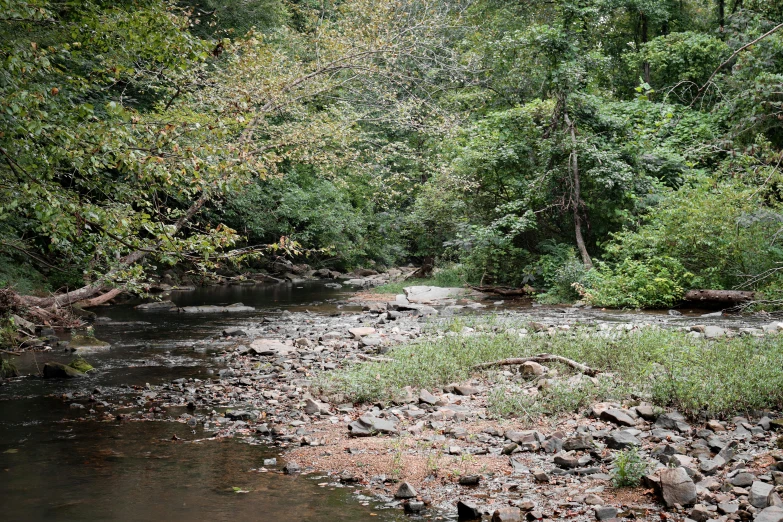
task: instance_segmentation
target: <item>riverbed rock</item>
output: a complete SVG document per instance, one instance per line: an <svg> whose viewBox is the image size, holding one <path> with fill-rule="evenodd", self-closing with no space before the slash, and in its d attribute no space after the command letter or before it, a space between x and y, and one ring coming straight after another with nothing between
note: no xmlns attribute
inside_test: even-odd
<svg viewBox="0 0 783 522"><path fill-rule="evenodd" d="M100 340L90 335L73 334L68 345L68 350L76 354L90 353L100 351L111 349L111 344Z"/></svg>
<svg viewBox="0 0 783 522"><path fill-rule="evenodd" d="M610 433L606 440L607 446L612 449L626 449L634 446L638 447L641 446L641 441L637 438L632 433L625 430L617 430Z"/></svg>
<svg viewBox="0 0 783 522"><path fill-rule="evenodd" d="M655 423L655 426L665 429L673 429L683 433L690 431L691 427L686 421L685 417L678 412L668 412L670 413L665 413L659 416Z"/></svg>
<svg viewBox="0 0 783 522"><path fill-rule="evenodd" d="M207 305L199 306L189 306L180 308L179 310L184 313L246 313L255 311L255 308L250 306L246 306L241 303L236 303L226 306Z"/></svg>
<svg viewBox="0 0 783 522"><path fill-rule="evenodd" d="M265 356L288 356L295 352L296 348L292 346L276 340L268 339L256 339L251 343L249 348L258 355Z"/></svg>
<svg viewBox="0 0 783 522"><path fill-rule="evenodd" d="M521 511L519 508L511 507L502 507L496 510L495 510L491 518L491 522L521 522L522 518Z"/></svg>
<svg viewBox="0 0 783 522"><path fill-rule="evenodd" d="M688 506L693 504L697 497L695 484L687 472L683 467L663 469L659 474L661 490L661 494L667 507L672 507L676 504L683 506Z"/></svg>
<svg viewBox="0 0 783 522"><path fill-rule="evenodd" d="M623 426L631 427L636 425L636 421L630 415L627 411L616 408L611 408L601 412L600 417L601 419Z"/></svg>
<svg viewBox="0 0 783 522"><path fill-rule="evenodd" d="M296 474L301 472L301 469L298 463L291 461L292 462L287 462L283 468L283 472L286 474Z"/></svg>
<svg viewBox="0 0 783 522"><path fill-rule="evenodd" d="M764 509L757 513L754 519L754 522L783 522L783 507L777 506L772 506Z"/></svg>
<svg viewBox="0 0 783 522"><path fill-rule="evenodd" d="M372 436L380 433L389 434L395 434L399 431L395 422L387 419L381 419L371 415L364 415L357 420L349 424L349 431L352 436Z"/></svg>
<svg viewBox="0 0 783 522"><path fill-rule="evenodd" d="M409 482L403 482L398 488L394 495L398 499L407 499L414 498L418 495L415 489Z"/></svg>
<svg viewBox="0 0 783 522"><path fill-rule="evenodd" d="M481 519L482 514L478 507L473 502L461 500L457 504L457 514L459 522L465 522L477 520Z"/></svg>
<svg viewBox="0 0 783 522"><path fill-rule="evenodd" d="M134 307L138 310L147 311L154 311L158 312L163 311L173 311L177 310L177 305L169 300L164 301L156 301L145 303L140 304Z"/></svg>
<svg viewBox="0 0 783 522"><path fill-rule="evenodd" d="M753 506L759 509L765 508L768 506L769 498L774 489L774 485L757 480L752 483L749 493L748 502Z"/></svg>
<svg viewBox="0 0 783 522"><path fill-rule="evenodd" d="M376 329L371 327L358 327L356 328L352 328L348 330L354 339L360 339L363 337L376 333Z"/></svg>
<svg viewBox="0 0 783 522"><path fill-rule="evenodd" d="M65 379L86 377L86 374L78 371L70 367L60 363L54 362L48 362L43 366L42 374L44 379L62 378Z"/></svg>

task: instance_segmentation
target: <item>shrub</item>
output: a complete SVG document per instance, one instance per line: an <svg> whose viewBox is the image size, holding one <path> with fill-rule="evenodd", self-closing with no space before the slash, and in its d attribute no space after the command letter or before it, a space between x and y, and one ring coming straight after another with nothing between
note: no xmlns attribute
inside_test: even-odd
<svg viewBox="0 0 783 522"><path fill-rule="evenodd" d="M612 482L615 487L637 487L649 468L649 463L644 460L635 446L618 453L614 461L614 465L612 471Z"/></svg>

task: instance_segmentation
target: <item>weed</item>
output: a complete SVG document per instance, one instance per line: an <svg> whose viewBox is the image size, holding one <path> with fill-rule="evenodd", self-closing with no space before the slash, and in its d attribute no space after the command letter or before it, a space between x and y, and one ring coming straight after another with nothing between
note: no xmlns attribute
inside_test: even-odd
<svg viewBox="0 0 783 522"><path fill-rule="evenodd" d="M614 487L634 487L638 486L642 478L647 472L649 468L649 464L639 453L637 447L632 447L618 453L614 461L614 466L612 472L612 479Z"/></svg>

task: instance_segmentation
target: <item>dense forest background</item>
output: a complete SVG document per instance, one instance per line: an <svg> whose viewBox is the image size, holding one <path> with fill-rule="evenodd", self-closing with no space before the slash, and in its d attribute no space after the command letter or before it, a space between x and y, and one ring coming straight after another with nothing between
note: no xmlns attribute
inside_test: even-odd
<svg viewBox="0 0 783 522"><path fill-rule="evenodd" d="M477 284L529 285L541 291L540 301L559 302L581 298L606 307L665 307L677 302L688 288L759 290L766 308L778 306L783 290L783 4L766 0L292 0L90 1L0 0L0 283L20 293L41 295L90 285L134 288L149 272L185 264L203 272L237 266L259 267L277 256L343 270L359 266L380 268L431 258L452 280Z"/></svg>

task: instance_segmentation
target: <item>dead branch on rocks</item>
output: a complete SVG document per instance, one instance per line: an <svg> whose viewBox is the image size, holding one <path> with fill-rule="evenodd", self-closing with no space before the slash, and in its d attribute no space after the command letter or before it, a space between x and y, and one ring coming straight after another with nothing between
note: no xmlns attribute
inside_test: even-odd
<svg viewBox="0 0 783 522"><path fill-rule="evenodd" d="M571 359L556 355L544 353L533 356L522 358L510 358L474 365L473 368L484 368L496 366L502 366L519 365L528 362L535 362L539 363L546 362L559 362L567 365L575 369L588 376L594 376L602 373L601 371L587 366Z"/></svg>

